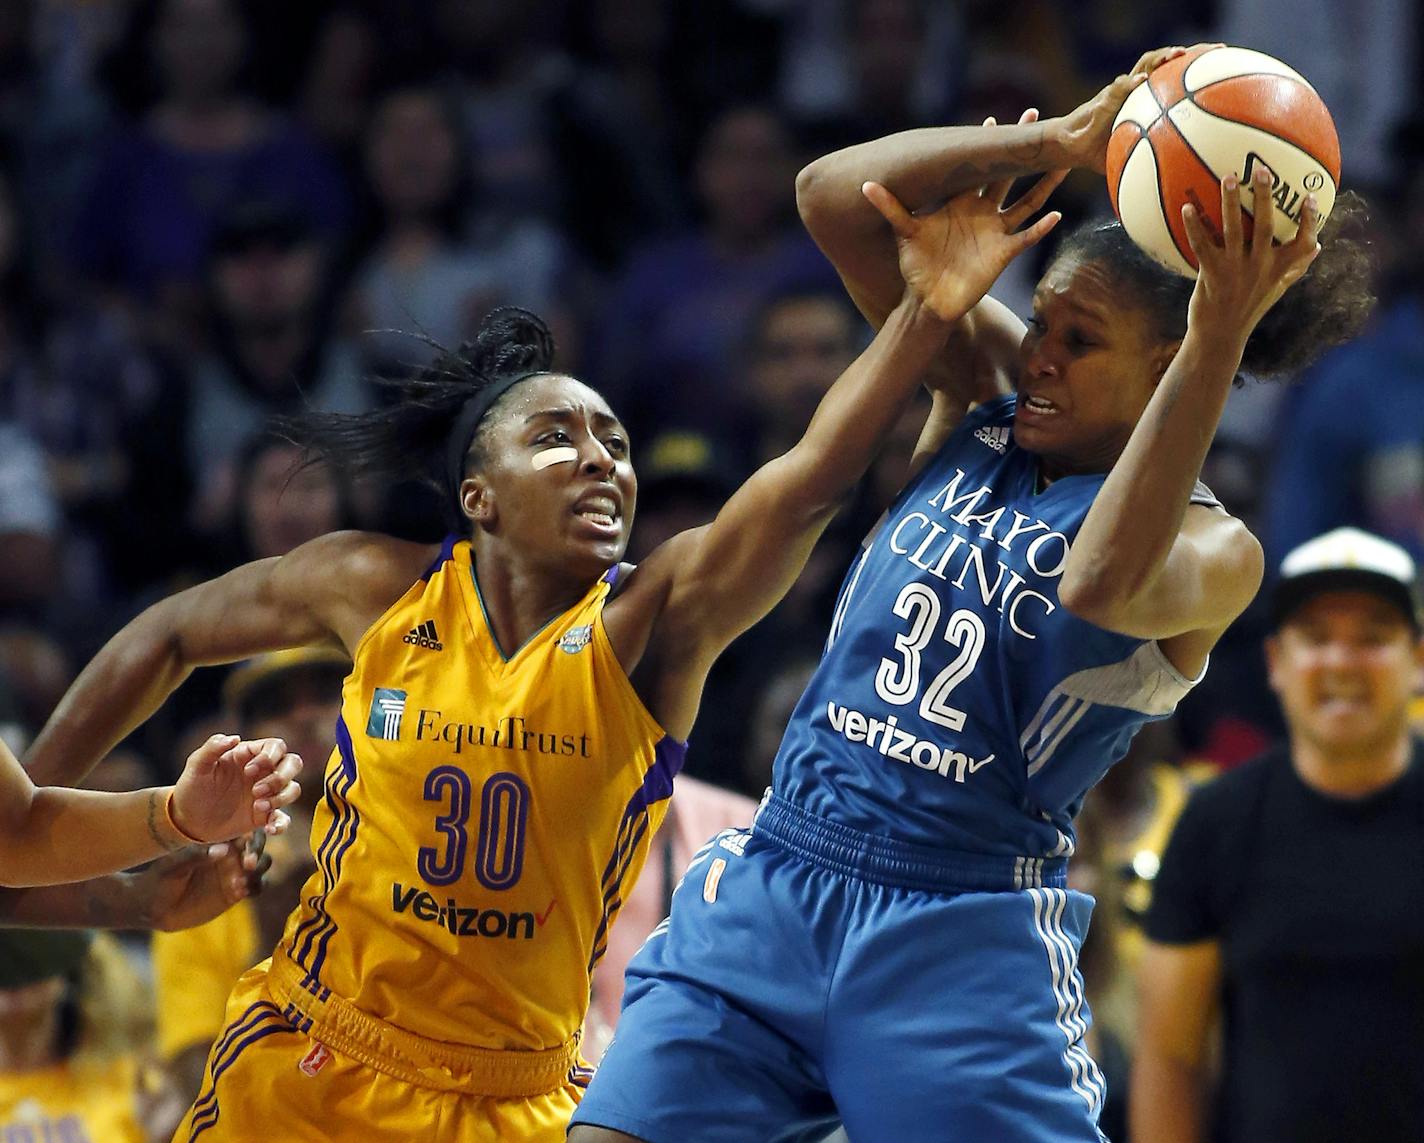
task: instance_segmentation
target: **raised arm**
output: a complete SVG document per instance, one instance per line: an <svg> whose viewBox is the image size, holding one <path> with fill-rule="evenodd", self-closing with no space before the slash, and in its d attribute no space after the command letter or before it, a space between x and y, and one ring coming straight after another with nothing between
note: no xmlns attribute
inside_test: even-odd
<svg viewBox="0 0 1424 1143"><path fill-rule="evenodd" d="M1184 221L1202 268L1190 301L1187 333L1085 519L1068 558L1059 589L1063 606L1097 625L1140 638L1177 639L1176 646L1163 645L1179 670L1192 675L1202 666L1211 644L1253 598L1264 573L1260 543L1233 517L1188 505L1249 337L1256 324L1317 257L1319 217L1312 198L1307 198L1296 237L1284 245L1273 245L1269 227L1257 227L1249 243L1243 239L1239 188L1233 177L1222 181L1223 235L1214 241L1191 206L1184 208ZM1270 175L1263 171L1252 186L1257 217L1271 217Z"/></svg>
<svg viewBox="0 0 1424 1143"><path fill-rule="evenodd" d="M75 785L128 733L150 716L195 667L233 661L271 650L327 642L352 648L363 632L418 576L429 556L427 547L348 531L320 537L281 557L254 562L154 604L116 634L73 683L26 756L26 766L36 784Z"/></svg>
<svg viewBox="0 0 1424 1143"><path fill-rule="evenodd" d="M881 216L859 193L866 180L880 182L913 213L933 208L972 187L1055 170L1081 168L1103 172L1112 122L1128 95L1157 66L1183 52L1184 48L1164 48L1145 54L1130 73L1118 77L1091 100L1064 116L1037 122L1032 114L1014 126L985 125L916 129L855 145L814 160L797 175L797 207L810 234L837 270L857 305L877 329L897 303L903 291L895 246Z"/></svg>
<svg viewBox="0 0 1424 1143"><path fill-rule="evenodd" d="M1145 53L1130 73L1118 77L1093 98L1065 116L1041 122L1032 108L1013 126L984 125L910 130L844 149L815 160L799 173L796 184L798 209L809 233L839 273L851 299L878 330L903 292L895 247L880 215L858 193L865 180L879 181L914 212L933 208L969 187L1048 171L1078 168L1103 172L1113 119L1129 94L1156 67L1187 49L1172 47ZM1019 344L1025 332L1023 321L995 299L984 297L953 329L942 352L924 374L934 402L908 468L912 473L943 444L971 405L1010 391Z"/></svg>
<svg viewBox="0 0 1424 1143"><path fill-rule="evenodd" d="M274 833L286 824L280 807L294 802L301 792L294 779L302 763L277 739L243 743L234 735L215 735L193 752L178 785L124 793L106 793L59 788L36 788L9 749L0 742L0 886L44 885L80 880L125 869L192 844L224 841L259 827Z"/></svg>
<svg viewBox="0 0 1424 1143"><path fill-rule="evenodd" d="M882 219L855 190L865 178L886 182L903 201L920 204L916 209L931 209L943 199L943 191L958 180L941 165L962 156L953 170L963 174L973 169L975 155L985 155L985 172L1002 167L1013 177L1022 164L1003 155L1054 157L1063 149L1046 140L1035 109L1027 110L1015 129L999 129L991 117L981 128L945 128L906 132L836 152L810 163L797 178L797 202L805 225L837 270L854 303L875 329L879 329L898 300L901 283L895 247ZM1024 331L1023 321L987 294L951 328L943 349L921 375L933 404L908 466L912 475L945 441L972 405L1011 391L1013 366ZM872 173L882 168L889 172L886 177ZM980 137L964 135L974 129Z"/></svg>
<svg viewBox="0 0 1424 1143"><path fill-rule="evenodd" d="M868 183L864 192L890 222L897 235L906 292L869 347L830 388L798 445L751 476L707 527L675 537L652 554L636 574L638 593L659 593L654 609L660 612L653 651L663 681L653 699L654 710L667 729L676 734L691 728L706 671L720 650L779 601L802 570L811 549L844 498L866 470L952 325L969 310L1011 259L1046 235L1060 217L1053 212L1026 229L1019 229L1043 203L1058 180L1044 179L1013 205L1000 207L1008 185L962 194L934 214L912 218L885 188Z"/></svg>

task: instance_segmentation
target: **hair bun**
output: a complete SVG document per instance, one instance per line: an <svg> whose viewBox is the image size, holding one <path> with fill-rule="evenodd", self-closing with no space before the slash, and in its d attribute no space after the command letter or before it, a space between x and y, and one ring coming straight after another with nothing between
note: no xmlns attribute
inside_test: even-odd
<svg viewBox="0 0 1424 1143"><path fill-rule="evenodd" d="M492 378L511 374L549 370L552 366L555 354L555 342L549 327L538 315L518 307L506 306L494 309L483 318L473 340L461 346L460 354L477 374Z"/></svg>

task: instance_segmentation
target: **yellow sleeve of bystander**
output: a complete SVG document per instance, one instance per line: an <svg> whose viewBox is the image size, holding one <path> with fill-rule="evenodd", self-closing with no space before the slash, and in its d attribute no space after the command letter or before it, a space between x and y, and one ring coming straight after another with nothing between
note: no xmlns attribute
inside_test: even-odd
<svg viewBox="0 0 1424 1143"><path fill-rule="evenodd" d="M191 929L177 932L158 932L153 935L152 947L157 1013L158 1047L163 1059L172 1059L177 1053L197 1043L209 1044L222 1029L226 1002L238 977L261 958L255 907L251 900L243 900L211 921Z"/></svg>

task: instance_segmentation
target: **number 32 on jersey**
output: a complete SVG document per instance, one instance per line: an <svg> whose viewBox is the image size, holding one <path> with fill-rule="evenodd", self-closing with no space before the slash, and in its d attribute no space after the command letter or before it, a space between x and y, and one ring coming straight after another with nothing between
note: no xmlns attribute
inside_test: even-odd
<svg viewBox="0 0 1424 1143"><path fill-rule="evenodd" d="M966 722L966 712L950 705L948 700L953 690L972 674L983 651L986 633L982 619L970 610L960 609L951 613L941 632L939 623L942 609L941 599L923 583L911 582L902 589L892 608L894 615L908 621L908 630L895 637L896 658L882 658L875 677L875 690L881 699L895 706L907 706L920 694L922 654L938 633L957 651L950 662L934 676L920 698L918 710L924 720L961 732Z"/></svg>

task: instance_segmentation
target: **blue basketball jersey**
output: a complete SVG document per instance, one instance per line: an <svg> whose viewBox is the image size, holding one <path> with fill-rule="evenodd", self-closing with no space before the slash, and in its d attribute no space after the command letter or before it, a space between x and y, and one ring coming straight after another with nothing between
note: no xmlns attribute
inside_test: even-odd
<svg viewBox="0 0 1424 1143"><path fill-rule="evenodd" d="M890 508L842 585L823 657L789 724L773 768L776 794L824 818L870 833L945 850L1038 859L1072 854L1072 821L1086 792L1121 755L1142 723L1167 716L1193 684L1173 668L1155 643L1107 631L1071 615L1058 601L1058 584L1078 530L1106 477L1102 474L1064 477L1039 490L1037 456L1015 446L1012 429L1016 399L1009 396L973 410ZM1217 505L1202 485L1192 501ZM1030 863L1022 884L1034 884Z"/></svg>

